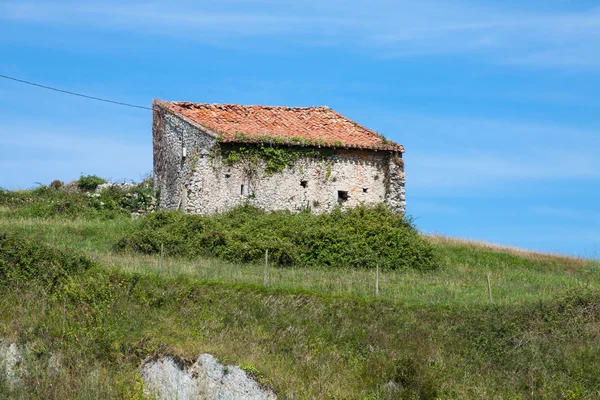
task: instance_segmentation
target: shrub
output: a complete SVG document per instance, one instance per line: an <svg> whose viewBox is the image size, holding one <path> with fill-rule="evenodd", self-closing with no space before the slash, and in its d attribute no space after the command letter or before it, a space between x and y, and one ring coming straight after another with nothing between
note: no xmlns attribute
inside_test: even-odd
<svg viewBox="0 0 600 400"><path fill-rule="evenodd" d="M94 191L99 185L108 182L102 178L95 175L86 175L88 176L81 175L77 183L78 187L82 190L87 191Z"/></svg>
<svg viewBox="0 0 600 400"><path fill-rule="evenodd" d="M64 183L62 181L58 180L53 180L49 186L51 189L55 189L55 190L59 189L64 186Z"/></svg>
<svg viewBox="0 0 600 400"><path fill-rule="evenodd" d="M0 285L6 285L37 281L51 288L55 287L65 279L68 275L89 269L94 263L88 258L68 250L60 250L43 243L38 239L14 234L0 233Z"/></svg>
<svg viewBox="0 0 600 400"><path fill-rule="evenodd" d="M153 196L153 190L151 186L145 185L138 185L126 190L116 186L112 186L99 193L92 193L70 192L62 190L56 190L48 186L40 186L32 190L12 191L0 190L0 207L5 207L11 212L6 214L15 217L51 218L58 217L78 217L98 219L113 219L122 216L128 216L131 212L148 209L152 202Z"/></svg>
<svg viewBox="0 0 600 400"><path fill-rule="evenodd" d="M148 254L159 253L162 244L167 254L186 257L213 256L230 261L241 262L257 262L263 259L266 250L268 250L271 262L279 266L365 267L373 269L377 265L385 269L415 269L424 271L436 268L432 247L421 238L410 220L390 212L384 206L372 207L361 207L346 211L336 210L330 214L315 215L305 212L295 214L285 211L267 213L249 206L243 206L226 213L212 216L187 215L180 212L160 212L144 217L133 232L123 237L116 245L119 250L131 250Z"/></svg>

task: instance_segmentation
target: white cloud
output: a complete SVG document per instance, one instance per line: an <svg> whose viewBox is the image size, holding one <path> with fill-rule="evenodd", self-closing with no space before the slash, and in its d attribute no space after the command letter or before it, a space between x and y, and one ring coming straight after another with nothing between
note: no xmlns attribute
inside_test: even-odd
<svg viewBox="0 0 600 400"><path fill-rule="evenodd" d="M10 1L0 4L0 19L101 29L114 29L161 35L176 35L208 43L231 42L234 38L258 36L298 43L309 43L373 51L385 57L402 57L418 55L461 54L478 55L497 62L540 66L589 67L600 65L600 10L592 8L574 11L546 10L542 5L525 10L515 8L515 3L488 2L485 6L471 1L446 2L439 0L380 0L369 2L341 0L318 1L310 0L291 2L226 0L195 2L185 1L168 4L156 1L137 1L125 3L113 1L98 1L76 2L63 0L59 1Z"/></svg>

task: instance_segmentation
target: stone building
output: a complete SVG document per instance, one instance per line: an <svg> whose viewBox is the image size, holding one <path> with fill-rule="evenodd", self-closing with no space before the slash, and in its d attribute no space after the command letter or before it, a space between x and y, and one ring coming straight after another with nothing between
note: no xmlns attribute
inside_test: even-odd
<svg viewBox="0 0 600 400"><path fill-rule="evenodd" d="M352 121L327 107L286 107L201 104L155 100L153 104L153 141L155 186L160 207L166 209L181 209L191 213L208 214L221 212L247 202L267 210L302 210L307 208L316 213L328 212L337 207L354 207L362 203L369 204L383 203L394 212L403 213L405 209L405 177L402 156L404 147Z"/></svg>

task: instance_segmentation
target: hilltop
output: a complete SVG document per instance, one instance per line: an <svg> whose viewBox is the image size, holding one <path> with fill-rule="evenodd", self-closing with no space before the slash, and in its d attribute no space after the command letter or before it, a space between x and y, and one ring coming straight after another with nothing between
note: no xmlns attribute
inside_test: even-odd
<svg viewBox="0 0 600 400"><path fill-rule="evenodd" d="M483 243L420 234L408 219L393 236L381 236L382 242L363 243L360 234L349 230L343 238L349 245L342 246L312 224L313 216L303 215L292 221L313 233L287 242L282 232L290 216L243 209L210 221L216 232L233 232L216 243L207 243L194 256L177 250L206 231L205 220L174 213L157 213L133 219L130 212L141 214L152 204L150 198L135 203L127 199L143 197L147 186L128 188L108 187L96 197L94 189L69 192L46 186L25 192L0 192L0 311L0 338L33 348L26 362L28 375L20 388L11 388L0 379L0 394L20 398L143 398L138 367L146 357L169 354L190 361L202 353L211 353L223 362L239 365L283 398L566 398L589 398L599 395L600 341L600 263L594 260L537 253ZM325 262L293 252L304 242L315 246L314 237L326 238L321 245L329 255ZM392 238L407 246L409 259L382 246ZM61 354L63 368L59 374L49 374L47 366L54 355ZM373 208L361 211L373 223L392 218ZM242 228L249 218L258 232L255 244ZM269 267L265 268L263 257L266 247L271 251ZM374 251L357 263L358 254ZM338 221L355 214L339 213Z"/></svg>

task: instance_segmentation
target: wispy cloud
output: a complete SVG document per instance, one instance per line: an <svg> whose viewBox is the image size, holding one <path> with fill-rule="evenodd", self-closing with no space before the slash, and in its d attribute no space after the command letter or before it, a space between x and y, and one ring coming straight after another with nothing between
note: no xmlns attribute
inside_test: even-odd
<svg viewBox="0 0 600 400"><path fill-rule="evenodd" d="M64 129L29 126L0 126L0 132L11 132L11 135L0 135L0 169L4 171L21 171L20 175L3 174L0 180L0 187L19 188L33 186L36 181L46 184L55 179L69 181L77 178L80 173L95 174L118 181L125 179L137 180L152 169L151 144L130 142L104 137L98 133L85 137Z"/></svg>
<svg viewBox="0 0 600 400"><path fill-rule="evenodd" d="M429 191L453 189L452 193L456 195L466 195L476 189L501 189L507 193L510 189L509 185L531 182L540 183L561 180L587 179L594 180L600 180L600 170L597 166L597 157L591 152L586 154L557 152L548 151L532 153L528 155L518 154L502 154L483 150L477 154L454 152L450 154L428 154L421 152L406 157L407 161L407 172L410 176L409 186Z"/></svg>
<svg viewBox="0 0 600 400"><path fill-rule="evenodd" d="M98 1L76 2L63 0L59 1L11 1L0 3L0 19L36 23L76 26L85 28L126 30L151 34L184 36L189 39L213 43L225 42L235 38L258 36L298 43L311 43L372 51L384 57L403 57L419 55L464 54L476 55L495 62L540 66L589 67L600 65L600 10L595 7L573 11L544 9L542 2L537 8L519 9L512 3L493 1L482 5L473 1L448 2L439 0L378 0L371 2L341 0L281 2L262 0L230 0L197 2L183 1L165 6L165 2L149 1L118 2L114 1Z"/></svg>
<svg viewBox="0 0 600 400"><path fill-rule="evenodd" d="M544 184L556 188L557 182L577 180L592 182L600 182L600 165L596 157L600 149L600 138L595 131L566 126L522 121L508 121L416 115L396 116L378 117L380 123L398 127L399 137L394 138L406 146L407 151L405 156L409 187L423 193L444 193L448 195L469 196L492 190L506 193L524 184Z"/></svg>

